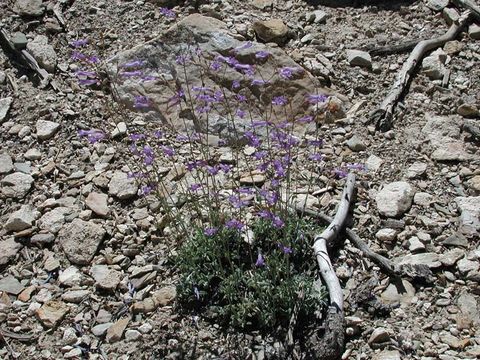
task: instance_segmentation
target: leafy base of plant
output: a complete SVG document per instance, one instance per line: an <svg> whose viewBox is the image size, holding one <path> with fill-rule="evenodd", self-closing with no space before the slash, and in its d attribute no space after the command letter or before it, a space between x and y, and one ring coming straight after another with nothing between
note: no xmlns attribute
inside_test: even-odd
<svg viewBox="0 0 480 360"><path fill-rule="evenodd" d="M317 227L291 214L282 228L276 228L271 221L259 218L252 225L253 243L245 241L238 230L224 227L210 237L201 229L196 230L193 236L185 242L179 250L176 262L180 271L180 280L178 291L180 303L186 308L195 309L202 314L220 324L243 329L255 329L269 331L288 328L292 313L296 313L298 323L307 322L315 316L325 303L326 293L324 288L315 286L317 272L311 245L314 233L319 232Z"/></svg>

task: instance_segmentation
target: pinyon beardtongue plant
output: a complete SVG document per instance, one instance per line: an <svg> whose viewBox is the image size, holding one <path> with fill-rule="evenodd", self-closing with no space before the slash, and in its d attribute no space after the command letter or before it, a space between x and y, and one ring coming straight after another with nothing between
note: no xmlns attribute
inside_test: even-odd
<svg viewBox="0 0 480 360"><path fill-rule="evenodd" d="M164 79L152 66L153 60L134 57L119 64L107 83L96 65L91 63L92 53L88 53L85 43L75 57L83 66L75 75L84 80L97 81L101 84L140 84L137 93L124 101L131 107L126 110L129 119L160 112L163 117L202 125L193 128L186 125L181 131L169 124L147 121L136 121L129 125L129 134L121 140L126 142L130 155L126 160L130 169L129 177L138 183L143 202L154 201L162 220L155 229L159 236L173 242L177 254L173 259L179 274L178 294L181 306L197 310L207 309L218 322L242 328L257 326L269 333L278 328L287 329L293 310L298 308L301 319L310 319L322 307L325 294L313 287L316 275L311 244L318 226L298 216L290 208L297 199L296 188L308 191L326 175L339 176L334 171L361 170L360 164L351 164L341 167L330 165L331 152L322 153L321 129L318 123L327 96L313 92L305 97L303 113L293 113L291 109L294 101L288 94L272 88L278 83L289 84L305 72L301 67L284 66L265 76L261 71L262 64L275 63L272 53L249 41L219 54L204 53L198 46L190 46L188 52L172 54L169 63L184 73L173 81ZM106 140L105 132L94 130L80 130L79 136L87 138L90 143ZM164 85L164 93L149 94L147 80ZM172 10L164 8L160 11L166 18L174 19L176 15ZM231 76L224 82L212 81L225 73ZM236 141L223 139L222 128ZM301 302L298 295L299 288L306 294ZM310 176L301 173L308 168Z"/></svg>

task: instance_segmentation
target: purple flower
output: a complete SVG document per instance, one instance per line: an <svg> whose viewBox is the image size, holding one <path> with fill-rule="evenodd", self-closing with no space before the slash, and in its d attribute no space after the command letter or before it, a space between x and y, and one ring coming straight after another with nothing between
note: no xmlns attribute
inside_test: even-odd
<svg viewBox="0 0 480 360"><path fill-rule="evenodd" d="M342 169L341 169L338 168L333 170L333 175L334 173L335 177L339 178L343 178L347 176L348 175L346 171Z"/></svg>
<svg viewBox="0 0 480 360"><path fill-rule="evenodd" d="M259 251L257 258L255 265L255 266L260 267L261 267L265 266L265 262L264 258L260 252Z"/></svg>
<svg viewBox="0 0 480 360"><path fill-rule="evenodd" d="M257 214L260 218L269 219L271 219L273 215L270 211L263 209L265 210L260 210Z"/></svg>
<svg viewBox="0 0 480 360"><path fill-rule="evenodd" d="M87 62L91 63L94 64L92 63L96 63L100 62L100 60L97 56L94 55L86 58Z"/></svg>
<svg viewBox="0 0 480 360"><path fill-rule="evenodd" d="M285 246L284 245L279 243L278 246L283 253L285 254L289 254L293 253L293 251L291 247Z"/></svg>
<svg viewBox="0 0 480 360"><path fill-rule="evenodd" d="M183 89L180 89L176 91L175 95L174 95L167 100L171 103L173 104L171 105L175 105L181 102L181 100L185 97L185 93L184 93Z"/></svg>
<svg viewBox="0 0 480 360"><path fill-rule="evenodd" d="M88 86L100 83L98 79L79 79L78 82L79 85L83 85Z"/></svg>
<svg viewBox="0 0 480 360"><path fill-rule="evenodd" d="M99 130L91 129L93 130L79 130L77 134L81 137L87 137L88 142L92 144L93 144L102 140L106 137L105 133L103 131Z"/></svg>
<svg viewBox="0 0 480 360"><path fill-rule="evenodd" d="M146 75L144 76L142 76L141 79L142 82L154 81L158 79L156 76Z"/></svg>
<svg viewBox="0 0 480 360"><path fill-rule="evenodd" d="M329 97L323 94L310 94L308 95L307 96L307 101L311 104L316 104L322 102L322 103L326 101L328 98Z"/></svg>
<svg viewBox="0 0 480 360"><path fill-rule="evenodd" d="M144 134L137 133L133 133L129 135L130 140L134 141L134 142L145 139L146 137L146 135Z"/></svg>
<svg viewBox="0 0 480 360"><path fill-rule="evenodd" d="M149 185L144 185L141 189L141 195L145 196L151 193L154 189L154 185L152 184L147 184Z"/></svg>
<svg viewBox="0 0 480 360"><path fill-rule="evenodd" d="M237 47L232 50L233 53L236 53L242 50L250 48L253 46L253 43L250 41L247 42Z"/></svg>
<svg viewBox="0 0 480 360"><path fill-rule="evenodd" d="M253 195L254 193L253 189L249 188L241 187L243 188L239 188L235 190L240 194L244 194Z"/></svg>
<svg viewBox="0 0 480 360"><path fill-rule="evenodd" d="M79 40L75 40L70 43L71 46L76 48L84 46L88 44L89 42L89 40L87 39L77 39Z"/></svg>
<svg viewBox="0 0 480 360"><path fill-rule="evenodd" d="M267 155L267 151L255 151L257 152L253 153L253 157L258 160L265 158Z"/></svg>
<svg viewBox="0 0 480 360"><path fill-rule="evenodd" d="M254 133L250 131L246 131L248 132L245 132L244 136L247 138L249 145L255 147L255 148L260 146L261 145L261 141L259 137L254 134Z"/></svg>
<svg viewBox="0 0 480 360"><path fill-rule="evenodd" d="M249 76L253 76L255 70L253 65L237 63L237 64L234 65L234 68L238 71L244 73L244 74Z"/></svg>
<svg viewBox="0 0 480 360"><path fill-rule="evenodd" d="M186 164L186 167L188 171L192 171L200 167L202 167L206 165L206 162L203 160L195 160L197 161L193 161Z"/></svg>
<svg viewBox="0 0 480 360"><path fill-rule="evenodd" d="M188 63L191 59L191 56L189 55L177 55L175 59L176 64L180 65L184 65Z"/></svg>
<svg viewBox="0 0 480 360"><path fill-rule="evenodd" d="M260 196L267 202L267 204L271 206L276 204L279 198L277 192L261 189L259 192Z"/></svg>
<svg viewBox="0 0 480 360"><path fill-rule="evenodd" d="M228 221L227 221L225 225L227 228L232 229L242 230L242 229L244 226L244 224L240 221L236 219L232 219Z"/></svg>
<svg viewBox="0 0 480 360"><path fill-rule="evenodd" d="M310 140L309 139L308 144L312 146L319 147L323 145L323 140L321 139L317 139L315 140Z"/></svg>
<svg viewBox="0 0 480 360"><path fill-rule="evenodd" d="M150 98L149 98L146 96L139 95L134 97L134 108L138 109L142 109L149 108L151 105L152 104Z"/></svg>
<svg viewBox="0 0 480 360"><path fill-rule="evenodd" d="M233 207L238 209L249 205L249 201L240 199L240 196L236 195L230 195L228 198Z"/></svg>
<svg viewBox="0 0 480 360"><path fill-rule="evenodd" d="M264 59L270 56L271 54L269 52L261 50L261 51L256 52L255 57L258 59Z"/></svg>
<svg viewBox="0 0 480 360"><path fill-rule="evenodd" d="M236 115L242 119L245 117L246 113L244 110L238 109L236 111Z"/></svg>
<svg viewBox="0 0 480 360"><path fill-rule="evenodd" d="M277 96L272 99L272 104L274 105L283 106L287 104L287 100L286 97L282 96Z"/></svg>
<svg viewBox="0 0 480 360"><path fill-rule="evenodd" d="M183 142L187 142L189 141L189 137L183 134L178 134L176 138L177 141Z"/></svg>
<svg viewBox="0 0 480 360"><path fill-rule="evenodd" d="M211 64L210 67L213 71L217 71L220 70L222 65L221 64L219 61L214 60Z"/></svg>
<svg viewBox="0 0 480 360"><path fill-rule="evenodd" d="M284 165L280 159L275 159L273 162L273 166L277 177L285 177L286 173L286 171L284 167Z"/></svg>
<svg viewBox="0 0 480 360"><path fill-rule="evenodd" d="M251 85L254 86L259 86L264 85L268 83L269 82L262 79L254 79L251 81Z"/></svg>
<svg viewBox="0 0 480 360"><path fill-rule="evenodd" d="M216 58L217 62L218 61L224 62L231 66L235 66L234 65L239 63L237 59L234 59L236 58L231 56L225 57L227 56L218 55Z"/></svg>
<svg viewBox="0 0 480 360"><path fill-rule="evenodd" d="M97 76L96 72L92 71L81 70L77 70L75 73L76 76L79 77L95 77Z"/></svg>
<svg viewBox="0 0 480 360"><path fill-rule="evenodd" d="M279 73L282 78L287 79L291 79L294 74L298 72L303 72L303 69L298 67L284 67L279 69Z"/></svg>
<svg viewBox="0 0 480 360"><path fill-rule="evenodd" d="M366 166L362 164L357 163L353 163L351 164L347 164L346 167L351 170L355 170L366 171Z"/></svg>
<svg viewBox="0 0 480 360"><path fill-rule="evenodd" d="M166 146L162 146L161 148L165 156L166 156L170 157L175 155L175 150L171 147Z"/></svg>
<svg viewBox="0 0 480 360"><path fill-rule="evenodd" d="M145 66L146 62L147 61L141 60L135 60L128 62L120 66L123 68L134 68L141 67Z"/></svg>
<svg viewBox="0 0 480 360"><path fill-rule="evenodd" d="M141 70L136 70L132 71L126 71L120 72L120 76L124 78L137 77L139 77L143 75L143 71Z"/></svg>
<svg viewBox="0 0 480 360"><path fill-rule="evenodd" d="M142 152L144 156L144 164L148 166L148 165L152 165L154 160L154 153L151 147L147 145L145 145L142 151Z"/></svg>
<svg viewBox="0 0 480 360"><path fill-rule="evenodd" d="M314 117L309 115L305 116L304 116L296 120L296 122L301 123L309 123L313 121L314 119Z"/></svg>
<svg viewBox="0 0 480 360"><path fill-rule="evenodd" d="M195 184L190 185L189 190L193 192L195 192L201 188L202 186L202 185L198 183L193 183Z"/></svg>
<svg viewBox="0 0 480 360"><path fill-rule="evenodd" d="M71 57L72 60L81 61L88 59L86 58L88 57L84 54L77 51L73 51Z"/></svg>
<svg viewBox="0 0 480 360"><path fill-rule="evenodd" d="M225 164L219 164L218 166L220 170L224 172L225 174L229 173L232 167L231 165Z"/></svg>
<svg viewBox="0 0 480 360"><path fill-rule="evenodd" d="M220 170L219 166L207 166L207 172L211 175L213 176L217 175Z"/></svg>
<svg viewBox="0 0 480 360"><path fill-rule="evenodd" d="M246 102L247 100L246 96L239 94L236 95L238 101L241 102Z"/></svg>
<svg viewBox="0 0 480 360"><path fill-rule="evenodd" d="M175 19L176 17L176 16L175 12L170 9L163 7L161 8L160 9L160 13L167 18L171 19Z"/></svg>
<svg viewBox="0 0 480 360"><path fill-rule="evenodd" d="M154 134L154 138L155 137L158 139L163 137L163 132L159 130L155 130L153 134Z"/></svg>
<svg viewBox="0 0 480 360"><path fill-rule="evenodd" d="M204 230L204 234L207 236L211 236L215 235L218 231L218 229L214 227L210 227L205 229Z"/></svg>
<svg viewBox="0 0 480 360"><path fill-rule="evenodd" d="M274 215L272 218L273 226L278 229L280 229L284 227L285 225L284 221L278 216Z"/></svg>
<svg viewBox="0 0 480 360"><path fill-rule="evenodd" d="M309 159L313 161L319 161L323 160L324 156L323 155L318 153L314 153L309 155Z"/></svg>
<svg viewBox="0 0 480 360"><path fill-rule="evenodd" d="M240 86L240 81L236 80L235 79L232 83L232 89L238 89Z"/></svg>

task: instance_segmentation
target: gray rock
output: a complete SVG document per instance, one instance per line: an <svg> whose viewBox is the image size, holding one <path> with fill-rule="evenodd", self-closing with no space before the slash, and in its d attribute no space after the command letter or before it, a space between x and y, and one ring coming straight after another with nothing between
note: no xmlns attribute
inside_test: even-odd
<svg viewBox="0 0 480 360"><path fill-rule="evenodd" d="M366 146L362 141L357 135L353 135L349 140L347 140L346 144L352 151L357 152L362 151L366 149Z"/></svg>
<svg viewBox="0 0 480 360"><path fill-rule="evenodd" d="M252 5L258 9L262 10L271 9L273 5L273 0L253 0L252 3Z"/></svg>
<svg viewBox="0 0 480 360"><path fill-rule="evenodd" d="M0 99L0 124L3 123L6 118L9 111L12 103L13 103L13 98L11 97L8 97Z"/></svg>
<svg viewBox="0 0 480 360"><path fill-rule="evenodd" d="M461 274L466 274L472 271L476 271L479 269L480 265L478 260L470 260L466 258L463 258L457 262L457 266Z"/></svg>
<svg viewBox="0 0 480 360"><path fill-rule="evenodd" d="M39 140L45 140L49 139L53 137L60 127L60 124L55 122L44 120L38 120L36 124L36 134Z"/></svg>
<svg viewBox="0 0 480 360"><path fill-rule="evenodd" d="M427 113L425 116L426 122L425 126L421 130L426 136L434 146L443 143L445 138L458 139L460 135L462 121L461 117L456 115L446 116L442 116L434 115Z"/></svg>
<svg viewBox="0 0 480 360"><path fill-rule="evenodd" d="M11 37L10 39L16 49L21 50L26 49L28 42L27 38L25 34L20 32L15 32Z"/></svg>
<svg viewBox="0 0 480 360"><path fill-rule="evenodd" d="M30 244L41 248L47 246L51 245L54 241L55 239L55 235L51 233L47 232L49 233L41 233L33 235L30 239Z"/></svg>
<svg viewBox="0 0 480 360"><path fill-rule="evenodd" d="M82 273L80 272L78 268L74 266L71 266L60 272L58 280L61 285L69 287L78 286L81 284L83 277Z"/></svg>
<svg viewBox="0 0 480 360"><path fill-rule="evenodd" d="M462 314L466 317L471 320L476 327L480 326L480 307L474 295L464 290L458 297L456 303Z"/></svg>
<svg viewBox="0 0 480 360"><path fill-rule="evenodd" d="M69 327L64 330L64 331L62 339L62 342L67 345L71 345L75 344L77 340L76 329L72 328L73 327Z"/></svg>
<svg viewBox="0 0 480 360"><path fill-rule="evenodd" d="M77 303L77 304L81 302L92 293L88 290L70 290L72 291L68 291L64 292L61 296L61 299L66 302L73 303Z"/></svg>
<svg viewBox="0 0 480 360"><path fill-rule="evenodd" d="M392 242L395 240L397 233L398 232L394 229L388 228L383 228L385 229L380 229L376 234L376 238L381 241L384 242Z"/></svg>
<svg viewBox="0 0 480 360"><path fill-rule="evenodd" d="M71 309L67 305L60 301L52 300L43 305L40 309L37 310L36 315L39 320L45 327L49 328L53 328L57 326L63 319L69 311Z"/></svg>
<svg viewBox="0 0 480 360"><path fill-rule="evenodd" d="M414 204L421 206L426 207L430 206L433 201L434 201L434 197L430 194L425 192L416 192L413 200Z"/></svg>
<svg viewBox="0 0 480 360"><path fill-rule="evenodd" d="M469 244L467 239L463 235L459 233L454 233L456 234L451 235L444 240L443 240L442 244L445 246L451 246L468 247Z"/></svg>
<svg viewBox="0 0 480 360"><path fill-rule="evenodd" d="M92 276L95 280L95 284L98 288L109 291L114 291L120 282L121 280L121 272L115 270L106 265L93 265L90 271Z"/></svg>
<svg viewBox="0 0 480 360"><path fill-rule="evenodd" d="M359 50L354 50L350 49L352 50L346 50L347 61L348 61L351 66L358 66L362 67L371 68L372 64L371 55L367 52Z"/></svg>
<svg viewBox="0 0 480 360"><path fill-rule="evenodd" d="M121 200L126 200L136 196L138 190L138 186L134 180L136 179L128 178L127 174L121 171L116 171L113 175L109 183L109 194L115 196Z"/></svg>
<svg viewBox="0 0 480 360"><path fill-rule="evenodd" d="M111 133L112 138L115 138L120 137L126 134L127 132L127 126L125 122L119 122Z"/></svg>
<svg viewBox="0 0 480 360"><path fill-rule="evenodd" d="M444 8L448 6L449 2L449 0L428 0L427 5L428 7L434 11L438 11L439 12L443 10Z"/></svg>
<svg viewBox="0 0 480 360"><path fill-rule="evenodd" d="M478 235L478 231L480 231L480 196L475 197L458 197L454 199L461 213L459 220L460 220L459 232L465 235L472 236Z"/></svg>
<svg viewBox="0 0 480 360"><path fill-rule="evenodd" d="M457 114L458 114L464 117L476 117L479 115L479 111L476 105L474 104L468 104L467 103L460 105L457 109Z"/></svg>
<svg viewBox="0 0 480 360"><path fill-rule="evenodd" d="M80 219L74 219L71 223L63 227L58 234L57 240L68 258L72 263L82 265L89 264L96 252L106 233L102 226L92 222L84 221Z"/></svg>
<svg viewBox="0 0 480 360"><path fill-rule="evenodd" d="M0 279L0 291L3 291L9 294L16 295L20 294L24 289L24 287L16 278L11 275L7 275L6 277Z"/></svg>
<svg viewBox="0 0 480 360"><path fill-rule="evenodd" d="M374 171L374 172L378 171L383 163L383 160L377 156L372 154L372 155L369 156L365 164L366 164L367 170Z"/></svg>
<svg viewBox="0 0 480 360"><path fill-rule="evenodd" d="M306 17L306 21L310 23L314 23L318 24L325 23L328 16L329 15L325 12L321 10L314 10L314 11L307 14Z"/></svg>
<svg viewBox="0 0 480 360"><path fill-rule="evenodd" d="M32 160L30 161L40 160L42 156L42 154L39 150L35 148L31 148L25 152L24 156L26 160Z"/></svg>
<svg viewBox="0 0 480 360"><path fill-rule="evenodd" d="M406 280L402 280L402 283L397 286L396 284L392 283L389 284L386 289L382 292L381 297L382 301L388 304L399 303L402 305L406 306L410 304L412 300L415 295L415 289L410 282Z"/></svg>
<svg viewBox="0 0 480 360"><path fill-rule="evenodd" d="M458 249L455 249L448 251L441 255L439 259L443 265L449 267L455 265L459 259L460 260L464 255L464 250Z"/></svg>
<svg viewBox="0 0 480 360"><path fill-rule="evenodd" d="M442 12L442 14L446 21L449 26L455 22L459 22L458 21L460 17L459 13L453 8L449 8L445 7Z"/></svg>
<svg viewBox="0 0 480 360"><path fill-rule="evenodd" d="M408 240L409 250L413 253L417 252L421 252L425 250L425 246L415 235Z"/></svg>
<svg viewBox="0 0 480 360"><path fill-rule="evenodd" d="M32 205L26 204L28 205L23 205L20 209L11 214L7 221L4 228L8 231L20 231L31 227L36 219L39 217L40 213Z"/></svg>
<svg viewBox="0 0 480 360"><path fill-rule="evenodd" d="M439 161L464 161L472 159L472 156L466 152L464 143L460 141L448 141L450 142L445 142L441 144L437 145L437 149L431 154L432 159Z"/></svg>
<svg viewBox="0 0 480 360"><path fill-rule="evenodd" d="M305 104L305 96L316 92L313 76L302 68L280 48L253 42L251 47L246 47L246 42L240 41L231 36L227 25L219 20L197 14L193 14L184 18L163 35L151 41L119 54L111 61L109 71L112 76L123 70L116 65L123 64L134 59L142 58L153 64L159 64L157 70L148 74L168 78L173 83L185 83L183 66L176 63L176 55L184 53L188 43L196 43L207 58L214 59L220 55L231 54L234 48L245 47L237 51L236 58L242 63L254 64L256 73L269 80L267 91L263 91L261 97L257 96L263 87L246 80L245 74L222 62L222 70L216 73L216 76L205 78L197 66L187 62L186 69L190 86L206 86L212 88L225 88L225 84L231 84L235 81L240 81L245 97L258 99L260 106L270 106L273 96L283 95L291 100L292 114L306 115L315 105ZM170 87L160 82L150 82L148 89L136 81L123 81L118 86L119 100L129 107L133 107L135 95L142 94L149 97L153 104L150 113L166 122L170 122L173 127L181 131L195 129L192 120L184 115L180 110L168 105L166 99L171 97ZM226 140L237 140L237 135L250 128L250 121L234 115L236 132L232 125L226 108L218 107L218 112L211 115L209 121L209 133L213 133ZM294 68L291 79L287 80L279 76L278 69L285 67ZM260 51L266 51L271 54L267 59L259 60L255 54ZM251 116L261 118L261 113L254 109ZM322 88L320 91L325 94L332 95L332 90ZM230 91L227 86L226 98L232 97L235 93ZM201 131L205 132L206 122L200 122ZM339 117L336 111L332 116ZM342 102L347 99L342 96Z"/></svg>
<svg viewBox="0 0 480 360"><path fill-rule="evenodd" d="M134 330L130 329L125 332L125 340L128 342L130 342L138 340L142 338L142 333L137 330Z"/></svg>
<svg viewBox="0 0 480 360"><path fill-rule="evenodd" d="M6 174L12 171L14 167L13 168L13 163L12 159L8 153L3 153L1 154L0 155L0 175L2 174Z"/></svg>
<svg viewBox="0 0 480 360"><path fill-rule="evenodd" d="M375 344L385 342L389 340L390 340L390 336L386 329L380 327L375 329L370 336L368 342L370 344Z"/></svg>
<svg viewBox="0 0 480 360"><path fill-rule="evenodd" d="M109 328L114 324L110 322L106 322L108 323L104 323L96 325L91 329L92 332L95 336L100 337L104 336Z"/></svg>
<svg viewBox="0 0 480 360"><path fill-rule="evenodd" d="M447 59L447 55L442 49L438 49L433 52L428 56L423 59L422 64L422 69L425 74L432 80L438 80L443 79L446 69L444 65Z"/></svg>
<svg viewBox="0 0 480 360"><path fill-rule="evenodd" d="M470 25L468 29L468 33L471 39L478 40L480 40L480 26L474 23Z"/></svg>
<svg viewBox="0 0 480 360"><path fill-rule="evenodd" d="M146 322L148 323L143 323L138 329L142 334L146 334L150 333L153 329L153 327L150 323Z"/></svg>
<svg viewBox="0 0 480 360"><path fill-rule="evenodd" d="M67 215L71 214L72 210L68 208L64 207L57 207L47 212L38 220L37 225L39 229L43 230L48 231L54 234L57 234L65 223L65 219Z"/></svg>
<svg viewBox="0 0 480 360"><path fill-rule="evenodd" d="M274 42L280 44L284 43L287 39L288 32L288 28L286 24L280 19L272 19L264 21L257 21L253 23L253 28L258 38L264 42Z"/></svg>
<svg viewBox="0 0 480 360"><path fill-rule="evenodd" d="M34 39L27 44L27 49L39 64L42 67L49 72L53 73L55 69L57 62L57 56L53 47L48 44L48 38L43 35L37 35Z"/></svg>
<svg viewBox="0 0 480 360"><path fill-rule="evenodd" d="M9 262L15 257L18 252L22 249L23 245L15 241L14 237L8 237L7 239L0 241L0 266L6 265Z"/></svg>
<svg viewBox="0 0 480 360"><path fill-rule="evenodd" d="M91 192L87 197L85 201L86 204L88 208L89 208L96 214L103 217L107 216L109 212L108 201L108 197L106 194Z"/></svg>
<svg viewBox="0 0 480 360"><path fill-rule="evenodd" d="M15 198L20 199L24 197L30 190L34 181L33 177L27 174L19 172L15 172L6 176L2 179L0 183L2 192L5 197L10 198Z"/></svg>
<svg viewBox="0 0 480 360"><path fill-rule="evenodd" d="M15 4L14 5L13 10L20 15L25 16L42 16L45 10L45 5L43 4L43 0L16 0Z"/></svg>
<svg viewBox="0 0 480 360"><path fill-rule="evenodd" d="M427 169L427 164L425 163L419 162L415 162L407 169L406 176L407 178L411 179L420 177L424 175Z"/></svg>
<svg viewBox="0 0 480 360"><path fill-rule="evenodd" d="M399 351L397 350L384 350L379 353L374 355L372 358L372 360L401 360L401 356Z"/></svg>
<svg viewBox="0 0 480 360"><path fill-rule="evenodd" d="M376 196L376 201L379 213L384 216L391 217L397 217L402 215L410 209L415 192L409 183L401 181L399 182L394 182L386 185Z"/></svg>
<svg viewBox="0 0 480 360"><path fill-rule="evenodd" d="M122 337L125 330L130 320L129 318L123 318L117 321L108 328L106 336L106 341L109 343L113 343L119 341Z"/></svg>
<svg viewBox="0 0 480 360"><path fill-rule="evenodd" d="M442 266L439 255L435 253L424 253L412 255L407 255L402 258L397 259L398 265L425 265L432 269L438 268Z"/></svg>

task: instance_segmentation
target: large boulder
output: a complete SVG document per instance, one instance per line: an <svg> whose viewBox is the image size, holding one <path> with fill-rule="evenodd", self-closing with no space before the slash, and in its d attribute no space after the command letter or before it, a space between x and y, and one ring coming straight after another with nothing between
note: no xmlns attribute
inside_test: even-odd
<svg viewBox="0 0 480 360"><path fill-rule="evenodd" d="M197 14L192 14L171 27L166 33L155 39L118 54L110 63L110 73L117 78L117 88L120 101L133 108L138 108L147 113L149 118L173 125L179 131L190 131L205 132L206 116L198 99L209 97L227 98L231 102L218 101L214 104L215 110L208 115L209 133L228 138L236 136L251 124L251 117L257 121L266 108L271 112L270 106L274 97L281 96L288 98L292 113L302 116L320 105L306 102L306 94L322 94L333 95L332 91L318 86L314 77L302 68L281 49L263 44L238 40L228 33L227 25L219 20ZM181 103L175 93L180 86L185 94ZM250 101L243 103L236 98L237 93L245 95ZM247 116L237 109L250 111ZM337 94L344 102L346 97ZM197 99L193 106L190 99ZM192 107L196 109L194 114L190 111ZM281 68L287 69L280 75ZM261 84L262 80L266 80L266 84Z"/></svg>

